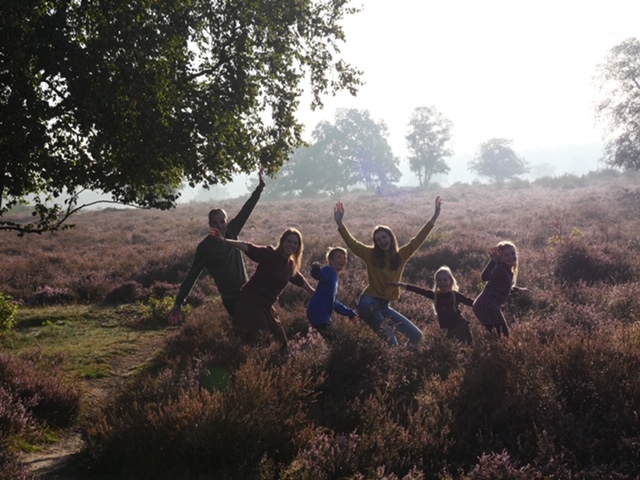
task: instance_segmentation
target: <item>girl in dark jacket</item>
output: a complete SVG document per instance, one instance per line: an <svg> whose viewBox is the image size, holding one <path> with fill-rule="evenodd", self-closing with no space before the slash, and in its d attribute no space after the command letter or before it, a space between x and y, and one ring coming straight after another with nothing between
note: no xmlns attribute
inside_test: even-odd
<svg viewBox="0 0 640 480"><path fill-rule="evenodd" d="M424 296L433 300L434 304L434 310L437 316L440 327L447 330L447 337L457 339L471 345L472 339L469 323L461 314L459 310L460 303L470 306L473 304L473 300L458 291L458 284L449 267L443 266L436 271L434 278L434 290L425 289L415 285L399 282L392 283L394 286L403 287L407 290Z"/></svg>
<svg viewBox="0 0 640 480"><path fill-rule="evenodd" d="M528 289L516 287L518 268L518 257L515 245L508 241L503 241L489 250L490 258L481 275L481 279L486 282L483 290L474 301L473 312L480 322L490 331L495 331L500 336L509 337L509 328L501 308L511 292L524 292Z"/></svg>

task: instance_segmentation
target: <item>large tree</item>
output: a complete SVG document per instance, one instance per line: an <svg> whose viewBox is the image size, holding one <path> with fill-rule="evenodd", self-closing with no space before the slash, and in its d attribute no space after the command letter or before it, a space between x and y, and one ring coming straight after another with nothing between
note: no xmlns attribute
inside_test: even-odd
<svg viewBox="0 0 640 480"><path fill-rule="evenodd" d="M409 124L410 132L405 136L409 153L410 169L417 174L421 188L427 188L433 175L449 173L450 168L446 163L445 158L454 155L451 142L453 123L433 107L417 107L413 112Z"/></svg>
<svg viewBox="0 0 640 480"><path fill-rule="evenodd" d="M339 109L336 113L334 126L319 127L321 131L317 137L321 142L328 143L327 150L338 157L340 161L346 168L342 173L354 183L362 182L368 190L387 186L399 180L401 173L398 167L399 160L393 153L388 141L388 129L384 121L377 121L372 118L368 110L350 109Z"/></svg>
<svg viewBox="0 0 640 480"><path fill-rule="evenodd" d="M368 190L386 186L399 180L401 174L398 168L398 159L394 156L388 141L388 131L384 122L375 121L367 110L349 109L338 109L334 117L334 122L322 121L314 128L310 145L297 150L280 172L273 189L278 195L344 192L350 187L363 183Z"/></svg>
<svg viewBox="0 0 640 480"><path fill-rule="evenodd" d="M355 95L360 73L340 59L339 47L344 38L341 21L356 10L348 7L348 0L91 0L4 0L0 26L0 229L37 232L57 229L78 208L77 195L84 188L111 194L113 201L142 207L169 208L175 205L180 183L210 185L228 182L235 173L253 171L261 165L273 175L295 147L301 144L302 126L295 116L305 82L309 83L313 108L322 106L321 96L345 88ZM32 222L7 218L12 208L27 201L33 206Z"/></svg>
<svg viewBox="0 0 640 480"><path fill-rule="evenodd" d="M481 144L478 148L474 159L469 162L469 169L476 172L478 175L487 177L499 183L503 183L506 180L511 180L529 171L528 163L516 154L512 147L513 140L501 138L492 138Z"/></svg>
<svg viewBox="0 0 640 480"><path fill-rule="evenodd" d="M611 49L604 63L599 66L600 82L601 91L603 98L596 108L597 116L608 124L604 158L605 162L611 166L639 170L640 166L640 40L636 38L630 38Z"/></svg>
<svg viewBox="0 0 640 480"><path fill-rule="evenodd" d="M292 154L286 164L279 171L276 179L265 193L270 196L283 197L291 195L298 196L312 196L324 193L336 193L344 189L345 176L339 174L340 164L337 158L332 156L326 152L321 144L314 143L300 147Z"/></svg>

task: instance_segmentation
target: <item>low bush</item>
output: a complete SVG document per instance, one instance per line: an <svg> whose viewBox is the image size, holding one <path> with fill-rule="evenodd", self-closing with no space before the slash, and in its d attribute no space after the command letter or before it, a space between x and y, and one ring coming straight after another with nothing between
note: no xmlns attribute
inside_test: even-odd
<svg viewBox="0 0 640 480"><path fill-rule="evenodd" d="M63 382L57 368L57 364L37 354L25 355L18 357L0 353L0 480L17 480L33 478L20 463L17 445L41 442L46 430L65 428L75 421L80 411L80 395L79 391Z"/></svg>
<svg viewBox="0 0 640 480"><path fill-rule="evenodd" d="M47 359L38 353L31 353L17 358L0 353L0 381L2 386L20 398L27 411L38 421L52 427L61 428L69 426L74 420L80 411L80 394L74 387L66 385L62 380L59 372L60 360Z"/></svg>
<svg viewBox="0 0 640 480"><path fill-rule="evenodd" d="M108 304L117 305L122 304L133 303L139 300L142 291L142 287L137 281L126 281L109 291L105 297L104 301Z"/></svg>
<svg viewBox="0 0 640 480"><path fill-rule="evenodd" d="M0 293L0 335L1 335L10 331L15 327L15 315L18 310L18 304L14 302L12 297L1 292Z"/></svg>
<svg viewBox="0 0 640 480"><path fill-rule="evenodd" d="M604 248L588 246L580 237L565 240L558 248L555 270L555 274L560 281L569 283L584 282L592 284L596 282L617 283L627 282L636 276L635 268L631 265L627 254L609 246Z"/></svg>
<svg viewBox="0 0 640 480"><path fill-rule="evenodd" d="M168 296L164 297L157 297L152 293L146 302L138 301L137 305L140 313L134 317L130 322L131 326L138 328L166 325L169 314L175 303L175 297ZM188 317L192 309L191 305L186 305L182 307L181 312L184 318Z"/></svg>
<svg viewBox="0 0 640 480"><path fill-rule="evenodd" d="M69 289L65 288L57 288L46 285L45 286L38 288L29 299L29 306L40 306L59 305L66 304L74 300L75 298Z"/></svg>

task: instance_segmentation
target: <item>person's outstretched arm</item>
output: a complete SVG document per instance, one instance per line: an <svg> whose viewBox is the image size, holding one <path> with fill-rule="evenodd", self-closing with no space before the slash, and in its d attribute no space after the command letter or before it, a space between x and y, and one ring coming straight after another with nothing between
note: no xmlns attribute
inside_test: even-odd
<svg viewBox="0 0 640 480"><path fill-rule="evenodd" d="M308 293L311 295L313 295L315 291L315 290L308 282L304 276L303 277L303 284L301 288L302 288Z"/></svg>
<svg viewBox="0 0 640 480"><path fill-rule="evenodd" d="M340 201L338 202L337 202L334 208L334 219L339 227L343 227L344 207L343 203Z"/></svg>
<svg viewBox="0 0 640 480"><path fill-rule="evenodd" d="M258 201L265 186L264 177L264 170L261 166L258 173L259 177L259 181L258 185L247 201L245 203L240 211L229 223L231 229L235 234L239 234L252 212Z"/></svg>
<svg viewBox="0 0 640 480"><path fill-rule="evenodd" d="M249 249L249 244L246 242L226 238L221 234L219 230L215 228L210 228L210 234L213 238L226 244L232 247L240 250L247 253Z"/></svg>
<svg viewBox="0 0 640 480"><path fill-rule="evenodd" d="M433 300L434 298L434 291L432 290L423 288L416 285L411 284L403 282L390 282L390 286L391 285L398 287L404 288L408 291L422 295Z"/></svg>
<svg viewBox="0 0 640 480"><path fill-rule="evenodd" d="M422 245L433 228L436 220L440 214L442 203L442 196L437 196L435 200L435 207L433 215L430 220L426 222L414 238L411 239L409 243L399 248L402 256L407 259Z"/></svg>
<svg viewBox="0 0 640 480"><path fill-rule="evenodd" d="M180 289L176 297L174 306L169 313L168 322L171 325L177 325L181 323L183 319L181 310L182 306L205 267L207 250L205 246L201 243L197 248L194 260L185 278L181 284Z"/></svg>
<svg viewBox="0 0 640 480"><path fill-rule="evenodd" d="M289 280L289 282L305 290L311 295L316 291L308 282L304 275L302 275L298 270Z"/></svg>
<svg viewBox="0 0 640 480"><path fill-rule="evenodd" d="M361 258L366 258L373 247L370 247L355 239L351 234L346 226L343 222L344 212L344 206L342 202L337 202L334 208L334 218L338 227L338 232L345 242L348 248L357 256Z"/></svg>
<svg viewBox="0 0 640 480"><path fill-rule="evenodd" d="M441 210L442 200L441 196L437 196L435 200L435 208L434 213L430 220L430 221L434 225L439 215Z"/></svg>

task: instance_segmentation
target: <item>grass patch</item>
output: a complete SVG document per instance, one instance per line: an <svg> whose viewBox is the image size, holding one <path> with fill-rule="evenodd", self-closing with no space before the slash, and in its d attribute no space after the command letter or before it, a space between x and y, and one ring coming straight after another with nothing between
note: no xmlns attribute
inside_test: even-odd
<svg viewBox="0 0 640 480"><path fill-rule="evenodd" d="M62 358L61 371L63 377L69 381L89 380L107 377L113 374L113 364L130 355L138 349L141 342L148 340L158 340L166 335L162 329L132 330L128 325L128 319L137 313L135 306L115 307L106 307L91 305L69 305L37 308L20 308L16 316L16 328L8 334L0 338L0 346L4 351L16 354L35 350L47 358Z"/></svg>

